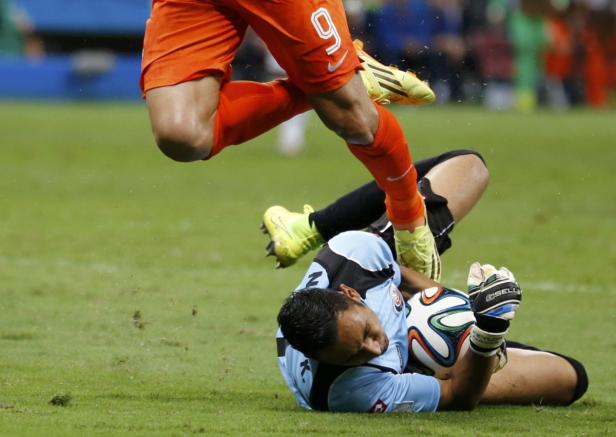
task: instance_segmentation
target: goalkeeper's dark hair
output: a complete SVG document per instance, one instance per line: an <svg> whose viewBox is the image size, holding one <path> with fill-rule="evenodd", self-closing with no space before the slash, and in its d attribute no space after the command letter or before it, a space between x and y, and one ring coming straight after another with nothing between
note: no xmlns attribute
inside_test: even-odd
<svg viewBox="0 0 616 437"><path fill-rule="evenodd" d="M310 288L297 291L290 295L282 305L277 318L278 323L286 340L291 346L310 358L315 358L315 354L320 350L334 344L337 340L337 323L338 315L356 303L336 290L316 288Z"/></svg>

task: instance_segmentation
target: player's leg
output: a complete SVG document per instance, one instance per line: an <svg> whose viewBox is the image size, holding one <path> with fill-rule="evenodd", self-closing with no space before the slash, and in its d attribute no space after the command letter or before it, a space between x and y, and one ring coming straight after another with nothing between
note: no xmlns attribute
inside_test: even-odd
<svg viewBox="0 0 616 437"><path fill-rule="evenodd" d="M166 155L178 161L191 161L209 158L226 146L243 142L260 134L292 116L310 109L304 93L288 81L282 80L264 84L245 81L228 82L231 62L246 30L246 23L236 12L213 1L199 1L169 2L160 0L154 2L145 35L141 85L145 94L156 142Z"/></svg>
<svg viewBox="0 0 616 437"><path fill-rule="evenodd" d="M507 351L508 357L508 362L503 369L493 375L481 401L482 403L501 404L528 404L566 405L570 404L578 399L585 393L588 386L588 379L584 368L576 359L534 349L519 348L517 344L508 345Z"/></svg>
<svg viewBox="0 0 616 437"><path fill-rule="evenodd" d="M157 144L163 153L174 160L187 162L203 159L209 155L212 148L214 136L215 116L218 105L220 89L222 81L222 75L217 72L197 80L147 90L145 94L153 133Z"/></svg>
<svg viewBox="0 0 616 437"><path fill-rule="evenodd" d="M300 91L287 81L281 80L263 84L249 81L235 81L222 83L222 76L217 73L200 79L166 87L156 88L145 92L153 130L157 143L162 151L171 158L178 161L192 161L210 158L229 145L240 144L265 132L292 117L309 109L308 104Z"/></svg>
<svg viewBox="0 0 616 437"><path fill-rule="evenodd" d="M151 16L147 23L144 46L141 86L145 94L155 138L162 152L176 161L191 161L210 158L227 146L241 143L257 136L284 121L310 108L303 92L288 80L274 81L267 84L245 81L228 82L231 62L246 29L245 20L234 10L237 5L224 1L199 0L176 2L157 0L153 4ZM432 92L412 75L392 69L397 76L403 77L402 88L411 90L414 94L401 97L404 103L428 103ZM369 81L375 99L387 99L388 95L372 71L363 74Z"/></svg>
<svg viewBox="0 0 616 437"><path fill-rule="evenodd" d="M489 172L480 154L474 151L461 149L451 151L437 156L416 162L418 181L424 178L430 179L430 191L440 197L444 198L447 207L456 223L460 222L476 204L489 183ZM380 218L385 212L383 201L385 196L375 183L371 182L343 196L328 206L313 213L309 217L326 241L338 233L348 230L365 228ZM421 194L426 198L429 193L420 189ZM431 205L427 205L429 214Z"/></svg>
<svg viewBox="0 0 616 437"><path fill-rule="evenodd" d="M476 204L487 187L489 180L489 173L484 161L479 154L467 153L459 155L452 159L444 159L439 164L432 167L425 177L431 181L431 188L434 193L443 197L447 200L447 205L456 223L460 222Z"/></svg>
<svg viewBox="0 0 616 437"><path fill-rule="evenodd" d="M393 249L393 233L387 225L387 219L382 217L385 213L385 195L375 182L370 182L346 194L324 208L314 211L310 208L305 210L303 214L291 212L280 206L271 207L264 214L264 229L269 235L271 240L268 246L268 253L277 257L280 266L285 267L292 264L303 255L339 233L350 230L369 228L374 232L380 233ZM441 254L452 245L448 235L454 224L460 221L476 203L485 189L489 180L489 173L480 154L473 151L461 149L451 151L437 156L416 162L417 175L420 180L420 191L425 200L430 228L436 239L437 247Z"/></svg>
<svg viewBox="0 0 616 437"><path fill-rule="evenodd" d="M351 151L367 168L372 174L376 182L385 192L385 205L388 216L397 228L411 231L425 225L425 209L417 188L417 173L412 161L404 135L399 124L391 112L378 105L373 105L361 89L363 85L359 79L358 75L354 75L344 86L333 91L319 94L313 93L308 96L315 110L327 126L343 138Z"/></svg>
<svg viewBox="0 0 616 437"><path fill-rule="evenodd" d="M414 267L425 272L430 276L438 275L440 263L433 239L425 220L425 210L421 197L417 191L416 173L403 132L393 114L370 100L359 73L359 60L349 34L344 11L341 0L319 0L312 2L301 2L297 0L280 1L275 4L238 0L243 15L252 27L265 42L275 58L289 75L290 79L306 93L311 104L325 124L345 140L352 153L364 164L387 194L386 205L388 215L397 228L404 232L405 242L409 249L406 262L415 263Z"/></svg>

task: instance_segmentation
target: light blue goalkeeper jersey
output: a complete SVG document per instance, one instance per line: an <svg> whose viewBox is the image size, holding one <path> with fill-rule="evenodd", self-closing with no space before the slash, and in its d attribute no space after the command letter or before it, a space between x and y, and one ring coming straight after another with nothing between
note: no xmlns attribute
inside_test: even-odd
<svg viewBox="0 0 616 437"><path fill-rule="evenodd" d="M400 270L388 246L380 237L366 232L352 231L340 234L329 241L315 258L296 290L314 287L336 289L343 283L352 287L360 293L365 304L376 313L389 339L389 346L385 353L373 359L364 365L355 367L334 366L309 359L286 343L279 328L277 335L278 357L279 367L286 382L300 406L309 409L336 411L368 412L423 411L433 412L437 408L440 396L440 388L436 378L414 373L402 373L408 358L408 343L404 300L398 289L401 279Z"/></svg>

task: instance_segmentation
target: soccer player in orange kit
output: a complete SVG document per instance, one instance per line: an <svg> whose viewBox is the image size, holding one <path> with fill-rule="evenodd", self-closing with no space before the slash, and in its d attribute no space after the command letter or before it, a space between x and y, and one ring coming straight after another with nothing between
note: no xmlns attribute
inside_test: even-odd
<svg viewBox="0 0 616 437"><path fill-rule="evenodd" d="M399 262L438 280L440 274L440 260L426 219L425 206L417 190L416 173L403 132L393 114L371 99L381 102L422 103L434 101L434 93L411 73L382 65L362 51L361 43L352 43L341 0L153 0L151 15L145 31L141 81L156 142L164 154L177 161L209 160L227 146L241 143L255 137L297 114L313 108L327 127L344 139L352 153L363 163L386 194L387 215L393 224ZM230 81L231 63L248 26L253 28L288 75L288 79L265 83Z"/></svg>

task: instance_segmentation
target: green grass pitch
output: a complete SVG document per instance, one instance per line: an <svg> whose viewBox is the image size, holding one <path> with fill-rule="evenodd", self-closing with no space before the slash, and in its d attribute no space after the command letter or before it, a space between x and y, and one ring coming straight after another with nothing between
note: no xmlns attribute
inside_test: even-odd
<svg viewBox="0 0 616 437"><path fill-rule="evenodd" d="M492 183L478 207L453 231L454 248L444 256L445 283L462 288L469 263L475 260L507 265L515 272L525 291L525 299L509 337L576 357L586 364L592 385L584 399L569 408L523 407L481 407L474 412L391 416L300 412L279 375L275 360L275 315L283 299L301 278L308 259L289 269L274 271L272 258L264 258L265 239L258 230L262 210L276 202L297 210L307 201L317 208L369 179L367 173L336 138L312 118L307 151L295 160L276 156L274 132L228 150L208 163L177 164L155 150L144 105L3 104L0 108L0 435L313 435L396 436L419 435L607 435L615 433L616 383L614 372L616 317L616 121L615 112L540 113L527 115L441 107L397 111L417 160L455 147L472 147L483 153L491 169Z"/></svg>

